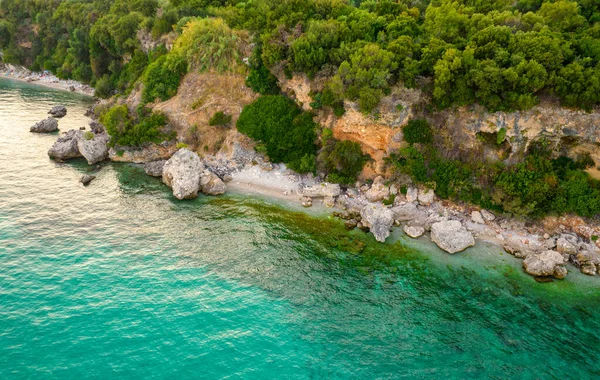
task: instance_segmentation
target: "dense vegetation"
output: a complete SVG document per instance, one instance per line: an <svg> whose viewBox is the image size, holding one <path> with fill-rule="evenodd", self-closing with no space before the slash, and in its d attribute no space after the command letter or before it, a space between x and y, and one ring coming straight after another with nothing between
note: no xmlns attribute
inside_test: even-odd
<svg viewBox="0 0 600 380"><path fill-rule="evenodd" d="M316 126L310 113L302 112L293 101L281 95L267 95L259 98L254 102L244 108L237 122L238 130L263 144L269 157L275 162L284 162L291 168L300 172L315 171L315 157L317 152L316 141Z"/></svg>
<svg viewBox="0 0 600 380"><path fill-rule="evenodd" d="M434 189L437 195L443 198L459 199L523 216L539 216L551 213L561 214L572 213L590 217L600 213L600 182L592 179L583 170L594 164L587 155L575 161L566 157L553 158L547 142L539 141L531 144L523 162L510 166L499 163L491 163L481 162L469 164L457 160L445 158L441 152L435 149L431 138L420 138L431 135L430 128L426 121L420 120L410 123L404 129L406 138L407 129L413 129L417 137L410 145L391 157L391 161L401 173L408 174L415 182L424 184Z"/></svg>
<svg viewBox="0 0 600 380"><path fill-rule="evenodd" d="M252 60L249 84L262 94L274 94L273 78L265 67L282 65L286 73L304 72L311 76L322 75L326 82L323 105L335 106L340 115L340 99L355 99L365 112L370 112L397 81L411 87L421 82L430 91L437 106L444 107L478 102L493 110L526 109L537 103L541 94L557 95L565 104L587 108L600 102L600 13L597 0L495 0L491 1L469 0L189 0L3 0L0 4L0 47L7 62L24 63L37 70L49 69L64 77L91 83L101 89L100 93L107 96L116 91L126 91L151 63L167 51L159 44L152 48L141 44L138 32L159 40L167 34L186 31L174 47L190 66L223 70L244 70L238 46L248 35L231 29L246 30L256 35L257 57ZM223 19L196 19L192 25L185 25L195 17L217 16ZM430 77L432 81L419 82L419 77Z"/></svg>
<svg viewBox="0 0 600 380"><path fill-rule="evenodd" d="M361 147L358 143L346 140L342 141L336 139L331 136L331 130L324 128L322 139L323 146L318 155L318 167L321 172L325 174L328 181L349 185L354 183L368 160L369 156L362 153Z"/></svg>
<svg viewBox="0 0 600 380"><path fill-rule="evenodd" d="M109 145L132 146L140 146L146 143L159 143L167 139L175 137L162 132L167 123L166 117L163 113L157 112L149 112L146 108L140 107L135 115L131 115L126 105L116 105L108 110L101 116L100 121L104 124L111 139Z"/></svg>

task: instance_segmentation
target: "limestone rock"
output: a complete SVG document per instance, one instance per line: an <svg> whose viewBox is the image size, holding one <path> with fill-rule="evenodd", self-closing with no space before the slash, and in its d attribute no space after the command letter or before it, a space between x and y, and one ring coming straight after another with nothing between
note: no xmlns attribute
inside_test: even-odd
<svg viewBox="0 0 600 380"><path fill-rule="evenodd" d="M471 220L475 223L481 224L485 224L485 221L483 217L482 216L481 212L477 211L472 211L471 216Z"/></svg>
<svg viewBox="0 0 600 380"><path fill-rule="evenodd" d="M58 123L56 119L50 117L37 123L33 126L30 128L30 132L39 133L49 133L54 132L58 130Z"/></svg>
<svg viewBox="0 0 600 380"><path fill-rule="evenodd" d="M581 266L581 272L587 275L594 276L597 274L597 266L591 263L586 263Z"/></svg>
<svg viewBox="0 0 600 380"><path fill-rule="evenodd" d="M331 208L335 206L335 201L336 201L334 197L324 197L323 201L325 206L329 208Z"/></svg>
<svg viewBox="0 0 600 380"><path fill-rule="evenodd" d="M81 155L87 160L88 164L92 165L102 161L108 158L108 147L109 137L106 133L98 134L92 132L80 133L77 136L77 147Z"/></svg>
<svg viewBox="0 0 600 380"><path fill-rule="evenodd" d="M185 148L183 148L178 151L164 164L162 177L163 182L173 190L173 194L176 198L181 200L186 199L192 199L196 197L200 188L200 178L201 174L204 170L204 165L197 154Z"/></svg>
<svg viewBox="0 0 600 380"><path fill-rule="evenodd" d="M422 189L418 191L418 203L424 206L428 206L432 204L435 198L435 194L433 190L429 189Z"/></svg>
<svg viewBox="0 0 600 380"><path fill-rule="evenodd" d="M566 274L566 268L564 268L565 260L563 256L557 251L548 250L538 254L534 254L527 257L523 262L523 269L529 274L535 276L552 276L556 278L564 278Z"/></svg>
<svg viewBox="0 0 600 380"><path fill-rule="evenodd" d="M339 184L324 183L316 185L303 188L301 192L303 196L314 198L323 197L338 197L341 193L341 189Z"/></svg>
<svg viewBox="0 0 600 380"><path fill-rule="evenodd" d="M100 123L96 121L90 121L89 124L91 131L96 134L104 133L105 131L104 126Z"/></svg>
<svg viewBox="0 0 600 380"><path fill-rule="evenodd" d="M412 238L417 238L421 236L425 233L425 228L421 226L414 226L404 225L403 229L406 234L407 235Z"/></svg>
<svg viewBox="0 0 600 380"><path fill-rule="evenodd" d="M494 214L486 210L481 210L481 214L484 220L489 222L495 220L495 218L496 218Z"/></svg>
<svg viewBox="0 0 600 380"><path fill-rule="evenodd" d="M311 207L313 206L312 198L308 197L302 197L301 200L301 205L306 208Z"/></svg>
<svg viewBox="0 0 600 380"><path fill-rule="evenodd" d="M52 108L48 113L49 114L56 118L61 118L67 115L67 108L64 106L56 106Z"/></svg>
<svg viewBox="0 0 600 380"><path fill-rule="evenodd" d="M418 198L418 189L414 187L410 186L407 189L406 198L407 202L413 202L417 200Z"/></svg>
<svg viewBox="0 0 600 380"><path fill-rule="evenodd" d="M538 253L547 249L545 240L539 236L533 235L520 235L509 233L503 234L504 240L504 249L509 253L519 258L524 258L532 254Z"/></svg>
<svg viewBox="0 0 600 380"><path fill-rule="evenodd" d="M363 208L361 211L362 224L370 229L377 241L384 242L390 234L390 230L394 222L394 212L388 208L379 203L370 204Z"/></svg>
<svg viewBox="0 0 600 380"><path fill-rule="evenodd" d="M200 189L204 194L209 195L220 195L226 193L226 186L224 182L215 174L208 170L204 170L200 178Z"/></svg>
<svg viewBox="0 0 600 380"><path fill-rule="evenodd" d="M560 253L570 255L576 255L578 252L578 248L576 244L576 239L570 236L566 235L562 235L556 242L556 250Z"/></svg>
<svg viewBox="0 0 600 380"><path fill-rule="evenodd" d="M54 159L65 160L73 158L82 157L77 146L78 137L81 133L80 131L70 130L65 134L57 139L57 140L49 150L48 153L49 157Z"/></svg>
<svg viewBox="0 0 600 380"><path fill-rule="evenodd" d="M144 165L144 169L147 175L155 177L162 177L163 171L164 166L167 161L165 160L159 160L157 161L149 162Z"/></svg>
<svg viewBox="0 0 600 380"><path fill-rule="evenodd" d="M405 203L390 209L393 211L395 219L400 222L404 222L412 220L416 218L420 213L417 208L417 206L413 203Z"/></svg>
<svg viewBox="0 0 600 380"><path fill-rule="evenodd" d="M378 202L382 201L390 196L390 191L389 187L384 184L380 182L377 182L372 185L370 189L366 191L365 196L369 202Z"/></svg>
<svg viewBox="0 0 600 380"><path fill-rule="evenodd" d="M432 241L436 243L442 250L452 254L462 251L469 247L474 245L475 241L471 233L466 230L466 228L458 221L452 220L450 221L443 221L435 223L431 226L431 235Z"/></svg>

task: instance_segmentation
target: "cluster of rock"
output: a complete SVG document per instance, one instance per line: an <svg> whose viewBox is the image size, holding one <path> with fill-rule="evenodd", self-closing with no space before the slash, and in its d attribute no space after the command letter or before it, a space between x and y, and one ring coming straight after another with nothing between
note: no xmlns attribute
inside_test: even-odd
<svg viewBox="0 0 600 380"><path fill-rule="evenodd" d="M55 106L48 112L51 116L44 120L39 121L30 128L30 132L37 133L50 133L54 132L58 130L58 121L55 119L64 117L67 113L67 110L65 106Z"/></svg>
<svg viewBox="0 0 600 380"><path fill-rule="evenodd" d="M168 161L151 162L146 164L145 169L148 174L155 176L161 176L164 183L171 188L175 197L180 200L197 198L199 191L207 195L219 195L225 193L226 189L225 182L208 168L200 158L197 153L191 151L186 148L182 148L175 153Z"/></svg>
<svg viewBox="0 0 600 380"><path fill-rule="evenodd" d="M80 157L84 157L91 166L108 158L108 149L107 145L110 138L103 130L101 133L95 133L91 131L84 132L80 130L70 130L59 137L48 152L49 157L56 160L66 160Z"/></svg>

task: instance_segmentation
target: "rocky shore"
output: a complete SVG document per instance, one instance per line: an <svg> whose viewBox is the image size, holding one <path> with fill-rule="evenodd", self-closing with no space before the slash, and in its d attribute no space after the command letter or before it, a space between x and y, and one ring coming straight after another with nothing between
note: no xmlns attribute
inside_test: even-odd
<svg viewBox="0 0 600 380"><path fill-rule="evenodd" d="M310 174L301 175L289 170L282 164L272 164L254 150L235 143L228 149L213 155L200 156L189 148L177 148L173 142L147 146L143 148L119 147L108 148L109 137L99 123L93 120L90 124L92 131L71 130L61 135L47 153L56 161L84 157L90 165L106 160L143 164L147 175L161 178L178 200L193 199L199 194L212 195L224 194L228 187L299 202L303 207L309 207L318 202L331 209L334 215L344 220L348 229L358 228L373 234L377 241L385 242L393 228L402 228L406 235L412 238L427 236L441 249L450 254L457 254L481 241L493 242L523 262L523 270L540 281L565 278L569 270L578 270L592 277L600 273L600 249L597 243L600 227L584 223L575 223L567 217L546 220L533 224L495 214L487 210L438 199L432 190L407 183L391 182L380 176L370 183L357 182L354 186L346 187L322 181Z"/></svg>
<svg viewBox="0 0 600 380"><path fill-rule="evenodd" d="M67 91L74 92L89 96L94 96L95 90L89 86L73 80L63 80L48 72L33 72L22 66L2 63L0 61L0 77L4 77L16 80L33 83L47 87Z"/></svg>

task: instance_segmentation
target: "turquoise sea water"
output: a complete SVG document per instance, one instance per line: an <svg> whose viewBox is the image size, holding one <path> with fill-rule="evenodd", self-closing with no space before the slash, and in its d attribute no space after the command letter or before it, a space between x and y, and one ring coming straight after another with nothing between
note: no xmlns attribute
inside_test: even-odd
<svg viewBox="0 0 600 380"><path fill-rule="evenodd" d="M570 273L568 280L541 285L522 273L519 261L484 244L456 256L445 255L425 241L410 241L396 233L396 241L382 246L361 232L346 233L341 223L323 216L308 216L276 202L235 194L186 202L175 201L159 180L147 177L138 166L119 164L103 164L96 180L86 189L77 180L90 169L82 160L61 164L48 160L46 152L58 135L29 134L29 126L41 119L52 105L66 104L70 114L59 122L62 131L87 124L83 113L90 101L77 95L0 79L0 379L44 378L57 379L105 378L256 379L539 379L591 379L600 377L600 279Z"/></svg>

